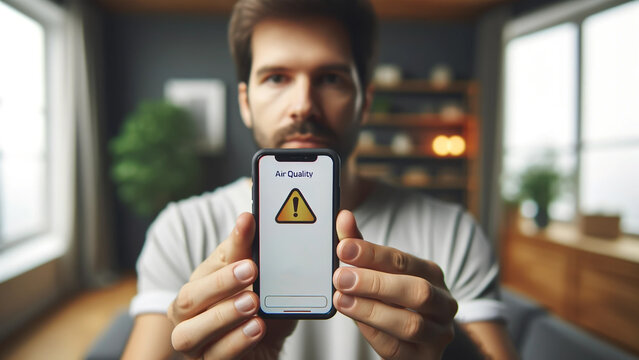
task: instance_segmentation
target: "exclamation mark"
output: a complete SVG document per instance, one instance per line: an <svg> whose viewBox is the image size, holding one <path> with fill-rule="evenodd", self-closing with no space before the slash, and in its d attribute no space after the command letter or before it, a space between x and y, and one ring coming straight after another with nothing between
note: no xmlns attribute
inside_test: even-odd
<svg viewBox="0 0 639 360"><path fill-rule="evenodd" d="M298 216L297 211L298 207L299 199L298 197L295 197L291 200L293 200L294 212L293 216L296 217Z"/></svg>

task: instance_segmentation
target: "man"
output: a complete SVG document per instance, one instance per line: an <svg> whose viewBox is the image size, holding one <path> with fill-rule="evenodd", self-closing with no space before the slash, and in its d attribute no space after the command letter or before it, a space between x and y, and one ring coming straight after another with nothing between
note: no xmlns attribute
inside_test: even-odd
<svg viewBox="0 0 639 360"><path fill-rule="evenodd" d="M497 283L497 269L491 248L471 218L457 206L359 178L355 173L352 153L360 126L367 116L372 99L371 70L374 65L376 21L370 4L364 0L240 0L235 6L230 25L229 38L240 81L238 88L241 114L259 146L287 148L326 147L339 151L344 163L341 180L342 208L335 221L339 242L336 252L341 261L353 267L341 267L334 273L336 316L326 321L264 320L256 316L259 298L250 290L258 271L250 256L255 224L250 211L250 180L244 178L211 193L169 205L150 228L138 263L139 291L130 308L136 319L124 358L166 358L175 350L191 358L226 359L243 357L261 359L348 359L381 357L396 359L439 359L454 336L455 321L460 322L464 330L484 353L497 358L512 358L514 353L500 319Z"/></svg>

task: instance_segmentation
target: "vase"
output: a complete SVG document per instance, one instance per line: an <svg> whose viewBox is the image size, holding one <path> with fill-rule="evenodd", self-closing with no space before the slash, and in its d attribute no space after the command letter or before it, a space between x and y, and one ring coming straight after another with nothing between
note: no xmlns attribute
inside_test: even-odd
<svg viewBox="0 0 639 360"><path fill-rule="evenodd" d="M549 222L549 218L548 209L547 207L538 207L537 213L536 214L534 218L534 220L538 228L543 229L548 226Z"/></svg>

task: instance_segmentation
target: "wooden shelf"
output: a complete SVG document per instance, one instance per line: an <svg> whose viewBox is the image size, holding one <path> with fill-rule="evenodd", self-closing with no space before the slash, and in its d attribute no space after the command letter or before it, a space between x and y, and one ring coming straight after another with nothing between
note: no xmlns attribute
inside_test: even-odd
<svg viewBox="0 0 639 360"><path fill-rule="evenodd" d="M370 149L364 150L360 149L356 149L356 154L358 159L367 158L373 158L396 159L420 159L443 160L466 160L467 158L466 153L460 156L444 156L442 157L429 154L419 151L414 151L410 153L406 154L398 154L393 152L390 147L379 146L374 149Z"/></svg>
<svg viewBox="0 0 639 360"><path fill-rule="evenodd" d="M460 183L456 184L436 183L430 183L432 184L420 185L413 185L399 184L404 187L413 189L430 190L443 190L462 191L466 191L466 185Z"/></svg>
<svg viewBox="0 0 639 360"><path fill-rule="evenodd" d="M428 80L414 79L416 80L404 80L400 83L396 85L390 86L379 84L375 84L375 91L380 92L416 93L426 93L437 94L435 93L448 94L455 93L464 94L475 91L477 86L475 82L469 81L455 81L446 86L439 86Z"/></svg>
<svg viewBox="0 0 639 360"><path fill-rule="evenodd" d="M371 127L428 127L426 128L455 127L457 128L466 126L472 118L472 115L466 114L457 118L449 120L444 120L439 114L423 113L425 114L413 113L392 113L388 114L374 113L365 125Z"/></svg>
<svg viewBox="0 0 639 360"><path fill-rule="evenodd" d="M393 177L395 178L387 179L384 181L395 186L419 190L430 190L437 191L442 190L449 191L467 191L467 186L462 182L450 182L446 183L435 181L430 182L424 185L416 185L406 184L402 182L399 178ZM371 176L362 175L365 177L369 177Z"/></svg>

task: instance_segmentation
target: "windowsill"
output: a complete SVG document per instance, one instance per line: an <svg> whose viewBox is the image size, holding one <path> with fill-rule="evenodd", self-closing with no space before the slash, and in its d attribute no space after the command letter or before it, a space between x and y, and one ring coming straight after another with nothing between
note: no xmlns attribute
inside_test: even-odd
<svg viewBox="0 0 639 360"><path fill-rule="evenodd" d="M25 241L21 244L14 246L0 253L0 283L4 282L18 276L46 263L62 256L66 250L66 246L60 237L50 234L41 235Z"/></svg>
<svg viewBox="0 0 639 360"><path fill-rule="evenodd" d="M622 235L614 239L609 239L590 236L583 234L578 226L572 223L558 222L551 222L544 230L539 230L531 219L520 218L517 223L517 232L522 235L531 238L543 240L592 253L611 257L628 261L635 263L639 263L639 242L636 236Z"/></svg>

